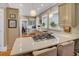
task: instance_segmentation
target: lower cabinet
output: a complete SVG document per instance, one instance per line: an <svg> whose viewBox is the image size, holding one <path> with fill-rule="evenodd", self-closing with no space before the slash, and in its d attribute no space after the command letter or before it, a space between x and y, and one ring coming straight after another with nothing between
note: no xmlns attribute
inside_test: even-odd
<svg viewBox="0 0 79 59"><path fill-rule="evenodd" d="M46 48L41 50L33 51L33 53L31 53L35 56L57 56L57 47L49 47L51 48Z"/></svg>
<svg viewBox="0 0 79 59"><path fill-rule="evenodd" d="M77 40L75 40L75 49L74 47L75 52L79 53L79 39Z"/></svg>
<svg viewBox="0 0 79 59"><path fill-rule="evenodd" d="M66 42L59 44L57 48L58 49L57 53L58 51L58 56L74 56L74 41L68 41L70 42Z"/></svg>

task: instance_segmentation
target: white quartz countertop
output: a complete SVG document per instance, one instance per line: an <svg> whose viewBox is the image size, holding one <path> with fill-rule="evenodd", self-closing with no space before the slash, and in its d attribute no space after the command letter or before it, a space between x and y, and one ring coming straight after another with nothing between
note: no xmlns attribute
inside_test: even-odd
<svg viewBox="0 0 79 59"><path fill-rule="evenodd" d="M25 53L32 52L32 51L44 48L52 46L57 45L61 43L63 43L69 41L75 40L79 38L79 34L66 33L62 32L53 32L53 35L58 39L53 39L52 41L52 39L38 42L35 42L31 37L21 38L17 38L12 49L11 54L12 55L16 55L21 53Z"/></svg>

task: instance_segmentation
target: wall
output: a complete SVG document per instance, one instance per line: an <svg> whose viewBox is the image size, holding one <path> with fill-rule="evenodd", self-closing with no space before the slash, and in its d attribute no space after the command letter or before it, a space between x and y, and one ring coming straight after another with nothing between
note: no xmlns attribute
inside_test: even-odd
<svg viewBox="0 0 79 59"><path fill-rule="evenodd" d="M76 26L72 27L71 33L79 33L79 3L76 3L76 8L75 6L76 11L75 9L76 14L73 15L77 17L75 17ZM45 14L49 14L49 16L52 12L53 11L57 10L57 5L56 5L52 7L47 10L39 15L39 16L43 16ZM59 30L64 30L62 28ZM47 19L50 20L50 19L51 18ZM57 4L60 5L62 4ZM73 17L73 16L72 15L72 17ZM72 20L71 19L71 21L72 21Z"/></svg>
<svg viewBox="0 0 79 59"><path fill-rule="evenodd" d="M0 3L0 8L3 8L8 7L8 3Z"/></svg>
<svg viewBox="0 0 79 59"><path fill-rule="evenodd" d="M5 11L6 13L5 8L8 7L8 3L0 3L0 9L3 9L4 11L4 46L7 46L7 42L6 37L7 39L6 34L7 31L6 30L6 19L5 15L6 17Z"/></svg>
<svg viewBox="0 0 79 59"><path fill-rule="evenodd" d="M47 24L48 22L47 29L51 28L50 27L50 24L51 20L50 22L51 18L50 16L54 14L52 13L58 12L58 5L59 5L61 4L57 4L53 6L48 9L39 15L41 18L42 21L42 16L47 15L48 17L48 19ZM55 30L56 30L56 29L55 28Z"/></svg>
<svg viewBox="0 0 79 59"><path fill-rule="evenodd" d="M4 20L4 9L2 8L0 8L0 51L3 51L5 46L4 44L7 42L4 42L5 37L5 33Z"/></svg>

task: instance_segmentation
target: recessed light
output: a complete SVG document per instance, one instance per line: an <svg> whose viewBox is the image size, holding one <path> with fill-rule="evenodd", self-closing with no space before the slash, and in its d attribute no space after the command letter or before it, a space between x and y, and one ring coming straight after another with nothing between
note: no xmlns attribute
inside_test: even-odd
<svg viewBox="0 0 79 59"><path fill-rule="evenodd" d="M41 4L42 8L44 5L45 4Z"/></svg>
<svg viewBox="0 0 79 59"><path fill-rule="evenodd" d="M40 8L37 8L38 12Z"/></svg>
<svg viewBox="0 0 79 59"><path fill-rule="evenodd" d="M23 5L24 4L20 4L21 8Z"/></svg>

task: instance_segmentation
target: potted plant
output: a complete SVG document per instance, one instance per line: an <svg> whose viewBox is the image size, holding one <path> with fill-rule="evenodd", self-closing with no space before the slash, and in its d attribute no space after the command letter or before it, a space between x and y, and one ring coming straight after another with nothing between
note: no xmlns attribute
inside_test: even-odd
<svg viewBox="0 0 79 59"><path fill-rule="evenodd" d="M42 23L42 26L45 26L45 23Z"/></svg>
<svg viewBox="0 0 79 59"><path fill-rule="evenodd" d="M56 27L58 25L54 23L56 22L52 22L50 23L51 27Z"/></svg>

